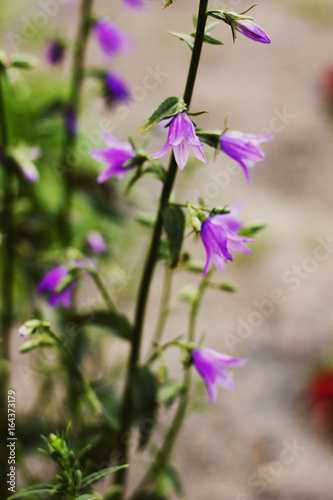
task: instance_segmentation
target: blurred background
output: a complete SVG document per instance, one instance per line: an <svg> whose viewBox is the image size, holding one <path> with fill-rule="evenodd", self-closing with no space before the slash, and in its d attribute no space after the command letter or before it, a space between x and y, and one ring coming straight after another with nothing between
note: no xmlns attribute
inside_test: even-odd
<svg viewBox="0 0 333 500"><path fill-rule="evenodd" d="M274 132L274 138L264 146L266 157L251 173L250 184L246 185L244 173L221 153L206 166L191 160L177 182L176 197L194 203L200 198L213 207L241 201L243 207L242 218L245 223L266 222L267 228L257 235L253 256L238 256L233 264L227 266L222 279L238 286L235 295L208 290L199 318L198 335L205 333L205 345L232 355L248 357L248 364L235 374L236 388L230 392L220 389L217 403L210 407L202 381L197 376L192 408L173 456L183 481L186 497L193 500L267 499L286 500L333 500L333 349L333 228L332 174L333 141L333 3L329 0L264 0L252 12L255 22L265 29L273 42L265 47L239 35L234 46L228 26L222 24L213 32L226 43L223 47L204 46L191 111L210 111L195 120L201 128L222 129L226 117L229 128L255 134ZM136 45L130 57L114 59L111 64L128 82L132 96L131 102L108 109L95 81L87 80L84 87L84 105L79 128L83 170L96 177L101 168L85 152L103 145L100 132L108 118L108 131L121 140L137 136L143 122L166 96L182 95L191 51L186 44L167 34L168 30L192 33L192 13L196 8L196 1L179 0L162 12L161 1L147 2L143 12L127 10L120 1L95 1L95 13L114 19L133 39ZM1 46L8 51L30 52L41 58L38 68L22 76L14 71L15 94L11 107L12 134L24 135L31 145L42 146L43 154L38 163L41 178L37 196L48 210L54 210L61 197L61 184L53 163L59 149L59 122L53 117L36 122L36 113L53 97L67 95L70 57L60 67L48 68L44 61L44 41L55 34L73 39L77 29L77 3L54 2L56 14L49 15L46 25L38 26L38 13L47 2L13 0L1 3ZM140 181L128 197L124 196L125 182L107 181L113 213L93 214L87 196L77 192L72 216L76 224L75 242L82 242L88 229L98 229L104 234L121 277L113 283L120 308L130 315L150 234L135 221L136 212L145 214L155 210L160 188L156 180ZM18 410L23 416L39 406L37 387L50 374L41 373L32 356L17 354L20 342L15 329L12 336L13 385L17 390ZM121 380L122 368L118 358L125 359L126 350L121 342L106 340L100 332L94 340L97 352L103 344L103 360L115 379ZM155 277L147 319L145 356L157 317L163 271L159 269ZM167 325L165 339L186 333L187 304L175 306ZM252 3L246 0L212 0L211 8L245 11ZM31 314L31 304L36 305L36 296L26 301L22 295L17 316L18 324ZM96 293L88 279L79 293L85 305L96 303ZM154 153L165 141L163 130L153 130L147 150ZM94 66L105 64L94 41L89 44L88 62ZM204 247L190 236L184 245L197 258L204 259ZM145 459L136 457L131 469L133 485L144 471ZM174 295L194 277L178 272L173 285ZM178 353L171 350L167 361L176 375L181 369ZM43 474L43 464L32 454L28 467L31 473ZM96 366L87 364L87 371L96 379ZM34 259L28 244L19 250ZM46 305L38 303L48 317L53 315ZM172 421L167 412L163 423ZM126 235L121 228L126 219Z"/></svg>

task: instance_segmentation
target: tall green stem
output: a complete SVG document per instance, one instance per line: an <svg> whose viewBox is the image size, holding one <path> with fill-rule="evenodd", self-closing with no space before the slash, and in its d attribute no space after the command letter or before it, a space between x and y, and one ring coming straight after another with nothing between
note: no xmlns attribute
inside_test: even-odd
<svg viewBox="0 0 333 500"><path fill-rule="evenodd" d="M4 95L4 69L0 68L0 117L1 139L1 151L3 167L3 209L1 215L1 229L0 233L2 250L1 273L2 277L1 284L1 318L0 322L1 330L1 359L0 376L1 380L0 385L0 398L2 409L0 423L0 432L2 436L0 454L0 468L3 472L0 482L0 497L6 498L8 492L6 483L7 459L7 451L5 437L7 433L6 428L7 389L9 374L9 366L7 362L10 357L10 333L13 321L13 291L14 269L14 242L13 211L14 191L12 166L7 156L8 150L8 129L6 115L6 109Z"/></svg>
<svg viewBox="0 0 333 500"><path fill-rule="evenodd" d="M69 99L68 104L68 111L77 117L79 112L83 82L84 82L84 63L87 43L91 25L91 17L93 0L82 0L81 7L80 22L77 36L75 44L75 51L72 70ZM64 132L64 138L60 163L64 177L64 201L60 213L61 234L65 245L69 244L71 238L70 217L70 212L72 203L73 187L73 174L72 170L68 164L67 158L69 154L75 146L76 140L76 135L68 133L65 119Z"/></svg>
<svg viewBox="0 0 333 500"><path fill-rule="evenodd" d="M149 357L154 353L155 349L155 345L159 343L162 337L164 329L169 312L170 300L172 279L173 273L166 265L165 270L163 289L159 314L156 329L152 341Z"/></svg>
<svg viewBox="0 0 333 500"><path fill-rule="evenodd" d="M173 187L177 172L177 165L174 155L172 155L163 189L161 194L157 218L153 232L151 243L146 260L139 290L135 316L134 333L128 365L127 379L125 388L121 418L122 426L119 438L119 448L124 463L128 463L128 434L131 427L133 416L133 412L131 390L131 381L135 374L139 361L144 321L149 292L152 279L156 264L163 225L162 214L162 208L168 203ZM208 0L200 0L197 27L194 45L184 93L184 100L189 110L191 102L203 44L206 21L206 15ZM125 486L127 474L126 469L121 469L116 476L116 482ZM120 498L123 498L125 487L124 489Z"/></svg>
<svg viewBox="0 0 333 500"><path fill-rule="evenodd" d="M140 491L146 487L151 482L156 480L165 467L172 452L175 443L183 422L186 413L191 385L191 375L192 371L189 365L185 370L183 382L184 389L181 395L179 404L173 420L153 463L139 485L136 491ZM191 307L188 334L188 342L191 343L195 341L195 329L198 313L200 306L210 273L208 273L201 281L197 294L192 302Z"/></svg>

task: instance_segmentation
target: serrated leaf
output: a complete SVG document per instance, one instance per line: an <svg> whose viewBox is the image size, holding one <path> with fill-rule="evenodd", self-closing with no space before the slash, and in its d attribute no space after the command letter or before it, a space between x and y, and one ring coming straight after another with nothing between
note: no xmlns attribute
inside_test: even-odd
<svg viewBox="0 0 333 500"><path fill-rule="evenodd" d="M186 106L183 100L182 100L177 97L173 96L168 98L164 100L149 118L141 130L140 135L164 119L170 117L183 111L186 109Z"/></svg>
<svg viewBox="0 0 333 500"><path fill-rule="evenodd" d="M184 237L185 225L186 221L185 216L183 210L179 206L175 205L166 205L162 210L162 215L165 229L168 240L170 250L171 258L171 268L175 268L178 263Z"/></svg>
<svg viewBox="0 0 333 500"><path fill-rule="evenodd" d="M133 403L136 409L137 423L139 426L140 435L139 444L139 449L142 449L148 442L156 422L156 417L155 412L157 408L157 393L158 387L155 375L146 366L142 366L136 371L132 381L132 387L131 385Z"/></svg>
<svg viewBox="0 0 333 500"><path fill-rule="evenodd" d="M129 466L127 465L119 465L121 466L117 466L103 469L99 471L93 473L89 475L82 480L81 487L80 489L84 489L90 485L98 481L106 476L115 472L121 469L126 468Z"/></svg>
<svg viewBox="0 0 333 500"><path fill-rule="evenodd" d="M70 315L66 316L66 323L70 323L75 326L80 327L88 326L90 324L99 326L111 331L115 335L123 339L130 340L132 337L132 327L127 317L117 311L103 311L95 311L91 313L84 314L78 315Z"/></svg>
<svg viewBox="0 0 333 500"><path fill-rule="evenodd" d="M192 51L193 50L195 37L193 35L177 32L171 31L167 32L171 35L176 37L181 40L186 42L186 43Z"/></svg>

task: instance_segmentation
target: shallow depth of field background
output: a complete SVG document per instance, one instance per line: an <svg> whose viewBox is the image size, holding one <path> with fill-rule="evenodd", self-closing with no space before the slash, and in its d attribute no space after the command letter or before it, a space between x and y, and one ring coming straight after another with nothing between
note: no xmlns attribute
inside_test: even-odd
<svg viewBox="0 0 333 500"><path fill-rule="evenodd" d="M247 223L262 221L267 223L267 229L258 234L253 256L238 256L233 265L228 265L222 279L238 285L236 295L207 291L198 324L198 334L206 333L206 346L248 359L248 364L235 373L236 387L232 392L220 389L216 406L210 406L202 381L195 375L194 409L187 420L175 452L175 458L182 476L187 497L192 500L271 499L325 500L333 498L333 452L331 435L323 430L306 404L305 393L309 377L319 362L329 363L333 337L333 247L325 261L312 260L320 241L333 241L333 119L322 91L324 70L333 63L333 4L328 0L264 0L253 11L254 20L267 31L273 42L268 47L239 36L233 46L229 28L223 24L213 32L225 42L224 48L205 45L191 111L206 110L210 113L196 118L201 128L221 129L227 116L229 128L257 134L273 130L275 138L264 146L267 158L252 171L249 185L240 169L233 171L228 157L221 154L207 166L190 161L178 181L176 191L179 199L195 203L200 195L211 206L241 201L243 205L242 219ZM164 12L160 10L160 1L148 2L144 12L127 11L118 0L96 1L96 13L114 18L131 35L137 44L130 58L116 58L112 64L128 81L133 91L132 104L109 111L101 98L95 98L96 85L89 80L85 86L84 107L80 129L87 136L81 140L89 149L102 146L93 131L100 128L103 119L108 118L114 123L112 134L121 140L136 136L143 122L165 97L182 94L190 55L187 45L167 34L167 30L192 32L192 12L198 5L192 0L178 0ZM119 230L108 236L117 263L127 269L128 277L119 289L118 302L123 310L131 314L143 256L147 246L148 233L133 220L137 211L144 213L155 209L160 186L153 180L138 182L129 198L123 197L124 184L116 182L120 207L127 216L126 235ZM49 69L43 63L20 83L18 113L28 107L31 99L66 91L69 69L68 60L62 67ZM77 29L77 4L59 6L59 12L21 48L43 58L43 40L57 33L73 38ZM36 406L35 376L30 372L31 358L17 353L21 341L13 330L12 354L16 365L13 377L20 412L25 413ZM41 8L34 0L13 0L1 4L1 45L10 51L7 32L21 34L23 25ZM156 320L162 273L156 272L146 326L146 348ZM166 338L186 333L187 305L176 307L167 325ZM43 162L42 181L46 195L56 205L61 192L53 181L54 171ZM104 354L108 366L119 365L119 354L125 358L126 351L122 343L114 340ZM163 132L153 131L148 149L153 154L164 142ZM189 237L184 245L198 258L204 258L203 246ZM144 460L136 458L132 467L133 485L144 469ZM193 277L180 272L173 283L175 293ZM167 360L176 374L180 371L179 354L171 350ZM100 52L93 41L89 46L88 59L96 65ZM86 301L94 301L95 293L87 281L81 292ZM245 11L252 2L237 0L230 4L231 10ZM82 162L98 172L100 166L83 153ZM284 464L283 451L293 447L294 457ZM75 218L82 219L82 200L77 200ZM229 5L221 0L214 0L211 7L224 8ZM31 461L32 467L44 471L36 455ZM278 305L267 304L272 294L281 298ZM294 279L295 266L300 266L303 278ZM160 76L156 79L146 77L158 70ZM265 302L266 318L259 312ZM22 306L22 321L29 311ZM166 424L172 416L165 415Z"/></svg>

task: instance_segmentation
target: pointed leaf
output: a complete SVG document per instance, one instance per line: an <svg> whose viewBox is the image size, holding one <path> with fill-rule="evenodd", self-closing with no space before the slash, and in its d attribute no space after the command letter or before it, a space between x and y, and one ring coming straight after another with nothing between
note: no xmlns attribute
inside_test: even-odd
<svg viewBox="0 0 333 500"><path fill-rule="evenodd" d="M88 486L98 481L104 477L117 471L121 469L126 468L129 466L127 465L120 465L122 466L117 466L103 469L94 473L91 474L84 478L84 479L81 484L81 489L85 489Z"/></svg>
<svg viewBox="0 0 333 500"><path fill-rule="evenodd" d="M44 483L46 484L41 484L28 487L23 489L19 492L15 493L15 494L8 497L8 500L12 500L22 498L28 497L28 500L31 495L36 494L43 493L47 493L51 494L55 492L57 488L56 489L56 485Z"/></svg>
<svg viewBox="0 0 333 500"><path fill-rule="evenodd" d="M132 395L134 406L136 407L137 423L139 425L140 437L139 448L142 449L148 442L156 422L156 417L155 412L157 408L157 391L158 387L155 375L145 366L143 366L136 371L132 381Z"/></svg>
<svg viewBox="0 0 333 500"><path fill-rule="evenodd" d="M168 33L171 35L176 37L183 41L185 41L191 50L193 50L194 45L194 41L195 39L193 35L181 33L179 32L169 31Z"/></svg>
<svg viewBox="0 0 333 500"><path fill-rule="evenodd" d="M176 267L178 263L184 237L185 225L185 216L183 210L179 206L175 205L166 205L162 210L162 215L165 229L167 236L169 244L171 257L171 268Z"/></svg>
<svg viewBox="0 0 333 500"><path fill-rule="evenodd" d="M170 117L183 111L187 108L183 100L173 96L165 99L149 118L141 130L140 135L164 119Z"/></svg>

